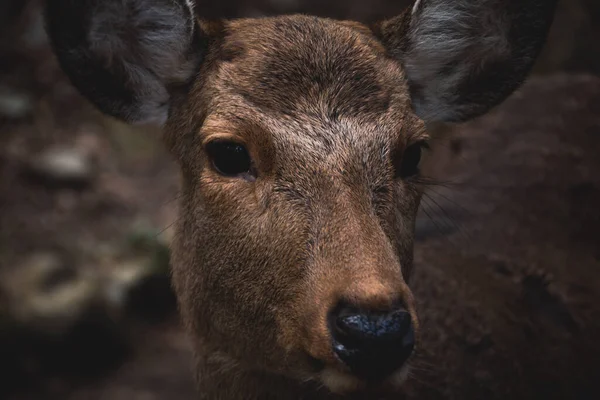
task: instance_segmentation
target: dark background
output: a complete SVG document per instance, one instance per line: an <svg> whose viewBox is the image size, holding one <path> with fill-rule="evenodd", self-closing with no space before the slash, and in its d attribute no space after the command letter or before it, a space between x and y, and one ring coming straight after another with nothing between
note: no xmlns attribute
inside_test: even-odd
<svg viewBox="0 0 600 400"><path fill-rule="evenodd" d="M0 0L0 398L25 399L188 399L193 397L188 343L178 324L168 280L168 249L178 187L177 170L161 146L157 130L134 129L102 116L75 92L57 66L49 48L40 16L41 0ZM593 0L562 0L547 45L536 66L531 84L492 114L465 126L436 128L445 138L433 154L428 169L432 175L465 182L469 189L445 188L449 191L433 195L424 204L417 231L417 259L426 267L453 257L469 259L456 270L461 274L490 264L497 275L517 279L532 314L545 316L568 330L599 331L590 318L599 314L594 289L599 280L600 254L599 232L600 168L595 156L600 150L599 127L600 99L600 2ZM237 17L299 12L371 22L397 14L409 2L404 0L247 0L200 2L200 15ZM422 284L415 294L427 299L428 289ZM584 311L573 309L578 300L587 305ZM489 204L496 204L496 215L488 213ZM519 253L521 264L515 264L511 255ZM575 261L581 268L568 268Z"/></svg>

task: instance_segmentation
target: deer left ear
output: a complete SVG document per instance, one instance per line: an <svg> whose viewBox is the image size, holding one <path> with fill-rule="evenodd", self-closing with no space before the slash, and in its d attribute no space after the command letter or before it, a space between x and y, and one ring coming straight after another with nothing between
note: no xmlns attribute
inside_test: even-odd
<svg viewBox="0 0 600 400"><path fill-rule="evenodd" d="M400 16L378 24L375 30L391 56L400 61L405 72L414 111L421 118L427 121L461 122L480 116L503 101L519 87L528 75L544 44L554 16L557 0L416 0L413 7Z"/></svg>
<svg viewBox="0 0 600 400"><path fill-rule="evenodd" d="M130 123L153 123L164 124L167 119L172 96L178 89L193 79L204 56L206 38L197 25L192 0L46 0L45 5L46 28L54 51L61 66L75 87L102 112Z"/></svg>

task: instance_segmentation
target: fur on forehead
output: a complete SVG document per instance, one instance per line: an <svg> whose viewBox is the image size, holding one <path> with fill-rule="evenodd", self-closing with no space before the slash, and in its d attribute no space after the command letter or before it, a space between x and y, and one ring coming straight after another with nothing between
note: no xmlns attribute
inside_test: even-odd
<svg viewBox="0 0 600 400"><path fill-rule="evenodd" d="M223 89L241 96L254 106L294 117L312 115L320 117L325 114L332 121L345 116L370 119L385 113L391 108L408 102L406 89L402 87L402 72L398 63L387 58L381 44L366 30L353 29L350 25L336 21L303 16L264 19L259 22L247 20L230 22L227 27L222 52L228 58L219 71Z"/></svg>

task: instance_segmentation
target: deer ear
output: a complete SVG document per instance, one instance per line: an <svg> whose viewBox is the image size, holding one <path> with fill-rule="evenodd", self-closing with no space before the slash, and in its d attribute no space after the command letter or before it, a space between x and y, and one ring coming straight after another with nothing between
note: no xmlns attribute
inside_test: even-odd
<svg viewBox="0 0 600 400"><path fill-rule="evenodd" d="M171 96L176 88L189 82L197 68L202 56L203 41L194 14L192 0L47 0L45 12L46 28L59 63L77 89L103 112L130 123L164 123L167 118Z"/></svg>
<svg viewBox="0 0 600 400"><path fill-rule="evenodd" d="M412 8L396 18L378 24L375 29L391 56L400 61L405 72L414 111L418 116L427 121L462 122L481 115L504 100L517 89L529 73L546 39L555 11L557 0L416 0Z"/></svg>

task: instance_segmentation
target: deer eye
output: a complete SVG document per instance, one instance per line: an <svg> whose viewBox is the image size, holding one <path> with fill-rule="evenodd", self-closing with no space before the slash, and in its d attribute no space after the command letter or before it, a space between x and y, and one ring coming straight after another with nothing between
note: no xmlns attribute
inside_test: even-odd
<svg viewBox="0 0 600 400"><path fill-rule="evenodd" d="M429 148L425 140L409 145L397 158L399 159L395 162L396 172L396 177L406 179L418 175L420 171L419 169L423 148Z"/></svg>
<svg viewBox="0 0 600 400"><path fill-rule="evenodd" d="M245 146L241 144L231 141L214 141L206 144L206 150L211 160L213 166L218 173L225 176L237 176L251 173L252 163L250 156Z"/></svg>

